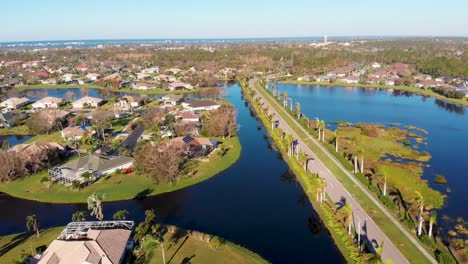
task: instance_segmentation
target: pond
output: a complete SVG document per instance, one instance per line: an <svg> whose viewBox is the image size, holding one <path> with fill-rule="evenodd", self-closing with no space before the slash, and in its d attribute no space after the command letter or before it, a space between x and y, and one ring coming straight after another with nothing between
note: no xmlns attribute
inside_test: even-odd
<svg viewBox="0 0 468 264"><path fill-rule="evenodd" d="M468 156L468 111L466 107L431 98L425 97L404 91L384 89L372 89L340 87L336 86L298 85L277 83L278 90L288 93L294 103L300 102L302 111L310 118L317 117L329 123L335 121L362 122L380 123L387 125L398 123L405 127L411 125L427 130L427 146L422 146L418 150L427 151L433 156L429 163L430 167L424 169L423 178L429 181L430 186L448 195L445 206L440 215L468 218L468 211L466 207L468 180L467 174L468 166L466 160ZM447 179L449 184L439 185L434 182L436 174L443 174ZM447 192L448 186L452 192Z"/></svg>
<svg viewBox="0 0 468 264"><path fill-rule="evenodd" d="M181 190L144 199L105 203L104 208L104 216L109 219L116 210L127 209L130 213L129 218L141 222L144 218L144 211L153 208L160 222L218 235L250 249L274 263L343 263L343 259L327 231L323 229L321 222L294 176L290 174L287 164L281 159L280 153L273 149L267 133L243 99L238 84L228 88L227 99L238 108L239 136L242 146L241 156L238 162L222 173L204 182ZM71 220L71 215L78 210L86 210L85 204L52 204L23 200L4 195L0 195L0 207L4 213L0 219L0 235L24 231L26 215L37 214L42 228L63 225Z"/></svg>

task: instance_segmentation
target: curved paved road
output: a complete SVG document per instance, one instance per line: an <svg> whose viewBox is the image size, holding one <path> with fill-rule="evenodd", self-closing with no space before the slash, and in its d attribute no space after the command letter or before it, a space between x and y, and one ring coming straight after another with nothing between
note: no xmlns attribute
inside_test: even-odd
<svg viewBox="0 0 468 264"><path fill-rule="evenodd" d="M308 163L308 169L315 173L318 173L320 177L325 178L327 184L326 191L336 204L350 203L353 209L353 222L352 224L356 231L361 229L361 240L365 242L369 247L374 248L380 246L381 242L384 241L384 246L382 256L384 261L390 259L395 263L410 263L405 257L359 204L328 169L317 157L314 153L304 142L292 128L281 117L277 110L284 112L282 114L288 114L280 104L274 99L276 105L272 107L269 102L263 96L263 94L258 91L257 95L259 95L263 104L268 105L271 112L273 112L278 120L278 126L285 132L294 136L298 143L297 147L307 153L311 159ZM410 239L428 259L428 263L438 263L408 232L361 184L340 164L334 159L328 151L311 136L293 119L297 126L305 132L308 136L307 140L313 141L317 145L352 179L356 186L359 186L366 195L384 212L400 230L400 231ZM258 79L251 79L248 84L251 88L256 89L254 84Z"/></svg>

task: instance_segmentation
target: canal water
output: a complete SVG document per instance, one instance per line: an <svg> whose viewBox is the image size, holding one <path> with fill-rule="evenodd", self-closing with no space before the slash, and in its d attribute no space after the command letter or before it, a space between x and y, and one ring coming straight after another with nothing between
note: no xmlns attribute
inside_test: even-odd
<svg viewBox="0 0 468 264"><path fill-rule="evenodd" d="M33 136L25 135L12 135L8 136L0 136L0 145L1 147L6 140L8 142L10 146L14 146L20 144L21 144L29 140Z"/></svg>
<svg viewBox="0 0 468 264"><path fill-rule="evenodd" d="M129 95L137 97L143 97L152 98L157 97L160 95L144 94L128 93L115 91L111 91L107 92L101 89L87 88L71 88L62 88L48 89L41 88L26 90L18 91L12 90L8 97L27 97L32 101L36 101L48 96L52 97L63 98L65 97L67 93L72 92L76 96L71 100L76 100L86 96L88 96L106 99L109 94L115 94L120 97L124 96Z"/></svg>
<svg viewBox="0 0 468 264"><path fill-rule="evenodd" d="M318 118L325 121L329 124L333 121L366 122L379 123L387 125L398 122L404 126L412 125L427 131L427 145L418 150L428 151L432 156L428 168L424 168L423 178L427 180L430 186L447 195L446 204L439 215L439 223L442 219L441 215L447 215L453 218L458 217L468 218L468 212L466 204L468 197L466 190L468 186L468 165L467 161L468 155L468 108L436 99L397 90L353 88L333 86L299 85L277 83L278 90L288 93L294 103L300 102L302 111L310 118ZM443 174L447 179L449 184L441 185L434 183L435 174Z"/></svg>
<svg viewBox="0 0 468 264"><path fill-rule="evenodd" d="M242 98L240 87L236 84L227 88L227 99L238 108L239 135L242 146L241 156L238 162L225 171L207 181L181 190L144 199L105 203L104 208L105 218L110 219L115 211L125 209L130 212L129 218L139 221L144 220L144 210L154 209L159 220L164 223L218 235L248 248L274 263L343 263L342 257L308 201L301 187L289 172L287 164L281 159L281 155L272 147L265 130ZM78 210L86 210L85 204L52 204L23 200L4 195L0 195L0 206L2 213L0 220L0 235L25 231L25 219L27 215L37 214L42 228L63 225L71 221L71 215Z"/></svg>

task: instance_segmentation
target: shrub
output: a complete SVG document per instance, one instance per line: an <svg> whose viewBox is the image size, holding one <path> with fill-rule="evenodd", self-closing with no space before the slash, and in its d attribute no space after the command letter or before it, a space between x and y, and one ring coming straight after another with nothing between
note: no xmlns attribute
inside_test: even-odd
<svg viewBox="0 0 468 264"><path fill-rule="evenodd" d="M437 174L434 181L436 182L434 183L441 184L446 184L447 182L446 178L442 175L441 174Z"/></svg>
<svg viewBox="0 0 468 264"><path fill-rule="evenodd" d="M363 124L361 128L362 134L367 136L377 138L381 136L381 129L376 125L367 124Z"/></svg>
<svg viewBox="0 0 468 264"><path fill-rule="evenodd" d="M457 263L455 259L454 259L452 255L448 254L449 253L439 251L436 255L437 259L440 264L455 264Z"/></svg>
<svg viewBox="0 0 468 264"><path fill-rule="evenodd" d="M429 236L425 234L423 235L422 235L420 239L422 243L429 247L433 249L435 249L437 247L436 243L433 238L429 237Z"/></svg>

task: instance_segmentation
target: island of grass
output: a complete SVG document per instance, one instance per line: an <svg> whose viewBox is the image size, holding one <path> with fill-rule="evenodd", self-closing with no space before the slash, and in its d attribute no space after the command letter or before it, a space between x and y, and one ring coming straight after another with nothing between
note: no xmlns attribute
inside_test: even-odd
<svg viewBox="0 0 468 264"><path fill-rule="evenodd" d="M34 90L39 89L68 89L75 88L94 89L98 89L107 90L113 92L117 92L133 94L182 94L193 93L197 91L197 89L187 90L180 90L174 91L168 90L161 88L146 90L137 90L131 89L127 87L118 89L108 88L96 84L72 85L61 84L57 85L52 85L36 84L34 85L27 85L15 86L14 89L18 91Z"/></svg>
<svg viewBox="0 0 468 264"><path fill-rule="evenodd" d="M423 169L431 158L429 153L417 150L425 144L427 132L412 126L405 127L387 126L378 124L358 123L354 124L341 122L337 122L337 127L336 131L325 129L325 142L332 153L344 159L350 169L357 168L361 175L367 178L370 184L376 186L382 194L385 182L389 185L386 194L394 196L399 193L406 202L414 201L417 197L417 192L423 196L426 204L434 208L440 208L443 204L443 194L429 187L426 181L422 180ZM310 126L317 127L316 121L312 121Z"/></svg>
<svg viewBox="0 0 468 264"><path fill-rule="evenodd" d="M351 84L339 82L332 82L334 83L326 82L316 82L318 81L310 82L306 81L285 80L280 82L290 84L317 85L328 86L355 87L370 89L390 89L406 91L443 100L449 102L462 105L464 106L468 106L468 100L465 98L459 99L453 98L449 98L445 96L439 94L429 89L422 89L417 87L407 86L380 85L378 84Z"/></svg>
<svg viewBox="0 0 468 264"><path fill-rule="evenodd" d="M216 249L212 249L212 244L202 241L190 236L180 237L176 238L175 234L167 233L164 235L166 259L173 263L181 263L185 259L189 259L194 263L269 263L256 254L247 249L228 241L217 238L221 243ZM14 263L22 257L26 258L32 254L43 251L52 241L58 237L64 227L55 227L39 231L41 235L38 239L34 232L19 233L0 237L0 263ZM161 263L161 252L158 247L154 252L152 257L149 263Z"/></svg>
<svg viewBox="0 0 468 264"><path fill-rule="evenodd" d="M43 177L48 175L46 170L21 179L6 183L0 183L0 192L16 197L31 200L54 203L83 203L94 192L98 192L105 195L105 201L111 201L126 200L156 195L181 189L204 181L220 173L230 167L239 159L241 151L241 145L238 136L228 138L217 138L227 150L224 156L217 155L218 150L211 153L208 159L204 161L197 161L195 172L182 177L175 183L165 183L157 184L149 177L145 175L140 175L134 172L129 174L116 173L102 178L97 182L78 190L73 190L69 187L59 184L54 184L49 188L40 182Z"/></svg>

